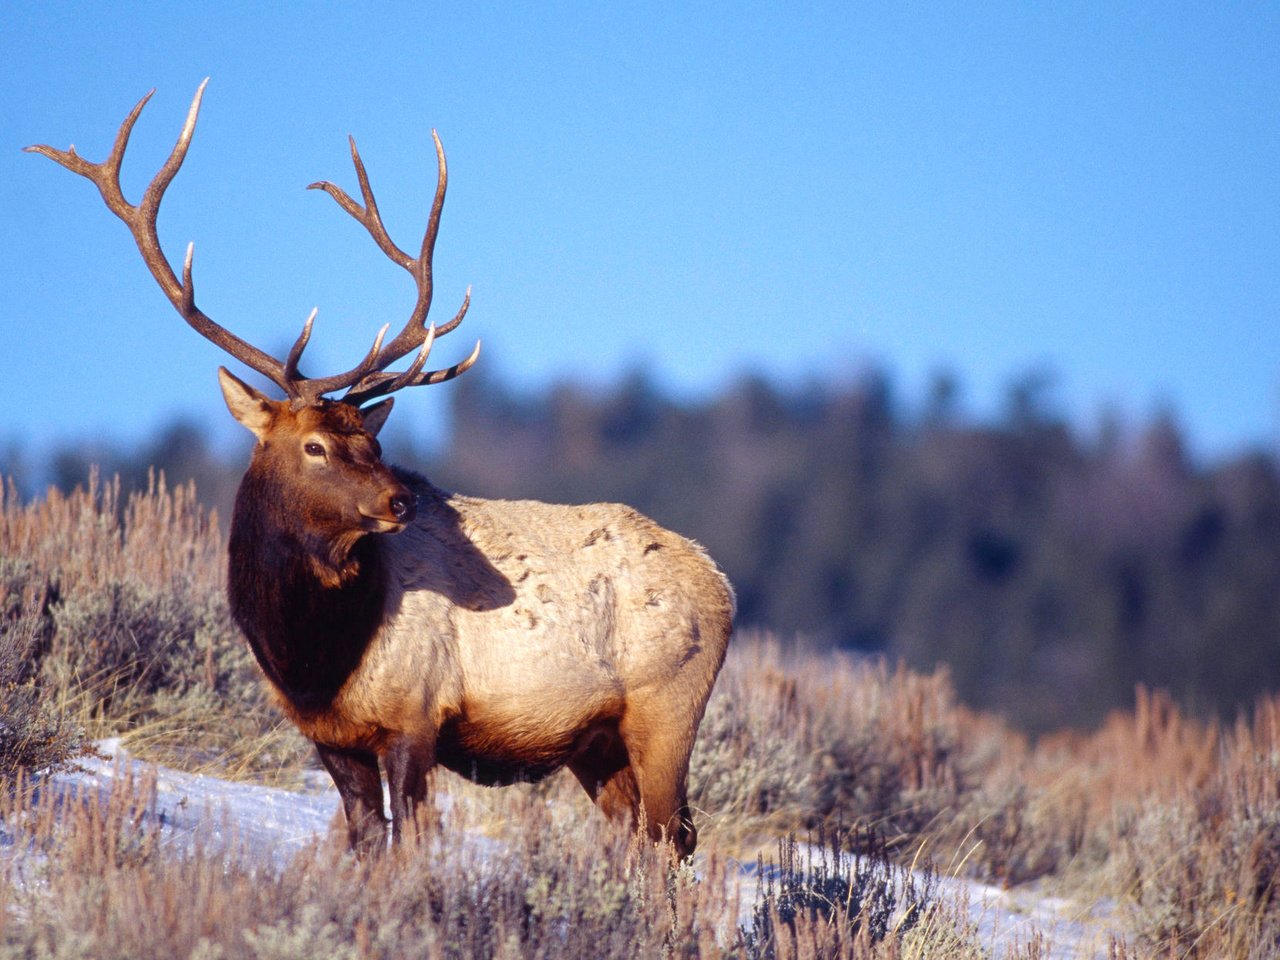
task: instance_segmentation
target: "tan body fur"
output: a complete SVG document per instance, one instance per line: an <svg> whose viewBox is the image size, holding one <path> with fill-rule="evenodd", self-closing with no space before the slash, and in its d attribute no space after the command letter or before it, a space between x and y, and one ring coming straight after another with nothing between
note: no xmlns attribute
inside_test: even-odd
<svg viewBox="0 0 1280 960"><path fill-rule="evenodd" d="M388 583L384 622L329 709L310 713L280 701L304 735L322 744L387 753L400 745L487 784L538 778L566 764L609 815L645 816L654 828L693 847L693 832L687 823L686 773L696 731L727 646L734 603L728 582L699 546L620 504L564 506L531 501L486 500L446 494L415 478L418 516L401 534L377 536Z"/></svg>
<svg viewBox="0 0 1280 960"><path fill-rule="evenodd" d="M385 749L389 737L414 729L425 716L483 724L497 752L534 762L563 763L584 723L596 718L621 719L627 700L664 691L669 699L698 704L695 727L726 648L733 601L727 582L699 547L627 507L614 504L563 506L531 501L502 501L450 496L428 487L419 497L419 515L403 533L380 538L388 574L387 617L356 672L342 689L332 711L345 719L339 723L290 713L306 735L336 745Z"/></svg>

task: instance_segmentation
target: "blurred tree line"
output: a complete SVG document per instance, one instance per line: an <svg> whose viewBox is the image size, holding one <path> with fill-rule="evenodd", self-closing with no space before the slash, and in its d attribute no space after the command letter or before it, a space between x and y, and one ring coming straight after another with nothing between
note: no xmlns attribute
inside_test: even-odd
<svg viewBox="0 0 1280 960"><path fill-rule="evenodd" d="M532 395L519 395L477 368L454 384L449 438L442 449L426 453L393 416L387 458L421 470L442 486L477 495L562 501L621 500L705 544L737 586L741 624L765 626L813 645L881 653L924 669L945 661L967 702L999 710L1031 731L1097 723L1109 709L1131 703L1136 683L1167 688L1192 708L1225 714L1280 686L1280 476L1275 458L1260 452L1205 466L1189 458L1178 423L1167 413L1131 432L1114 423L1086 437L1053 412L1044 375L1028 374L1008 387L1005 409L993 422L976 423L958 414L956 381L939 375L910 416L902 411L885 374L869 370L854 383L785 389L751 377L703 403L676 403L640 373L602 391L564 383ZM53 476L61 486L84 481L90 459L142 485L149 465L165 469L172 482L194 476L200 492L226 511L244 462L227 463L212 454L200 430L181 423L132 454L67 449L54 458Z"/></svg>

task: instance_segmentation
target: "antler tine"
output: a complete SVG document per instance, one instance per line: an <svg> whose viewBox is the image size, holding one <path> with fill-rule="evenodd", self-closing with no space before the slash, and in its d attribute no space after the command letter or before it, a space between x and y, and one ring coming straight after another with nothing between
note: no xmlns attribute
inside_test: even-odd
<svg viewBox="0 0 1280 960"><path fill-rule="evenodd" d="M471 354L462 361L448 368L420 373L421 364L417 360L409 369L401 373L378 373L371 376L363 383L353 388L342 398L344 402L359 405L371 399L408 387L442 383L455 378L470 369L478 359L482 343L478 339ZM425 362L427 351L420 351L418 359Z"/></svg>
<svg viewBox="0 0 1280 960"><path fill-rule="evenodd" d="M284 369L285 379L292 382L299 379L298 366L302 354L309 341L314 321L319 309L314 307L306 319L303 328L288 353Z"/></svg>
<svg viewBox="0 0 1280 960"><path fill-rule="evenodd" d="M469 308L471 293L471 287L468 285L463 302L454 317L449 321L436 329L436 336L442 336L450 332L458 326L464 318Z"/></svg>
<svg viewBox="0 0 1280 960"><path fill-rule="evenodd" d="M327 193L351 216L363 225L386 255L404 269L412 272L415 261L392 241L382 221L368 177L354 138L348 136L353 161L364 202L363 207L349 196L342 188L328 181L321 181L310 184L306 189L318 189Z"/></svg>
<svg viewBox="0 0 1280 960"><path fill-rule="evenodd" d="M299 401L308 403L317 401L323 394L348 388L366 378L378 368L378 360L383 348L383 341L390 325L385 323L378 332L371 348L361 362L347 372L327 377L311 379L298 378L293 381L295 391Z"/></svg>
<svg viewBox="0 0 1280 960"><path fill-rule="evenodd" d="M376 374L368 380L374 382L366 386L354 385L342 399L357 406L373 396L392 392L405 386L419 373L425 364L437 335L435 325L431 324L422 345L409 368L399 374ZM374 383L377 383L378 393L371 392Z"/></svg>
<svg viewBox="0 0 1280 960"><path fill-rule="evenodd" d="M437 185L416 265L417 270L415 277L420 290L426 292L420 298L410 322L421 326L429 309L433 290L433 258L442 212L447 190L448 176L446 157L437 131L433 127L432 138L437 158Z"/></svg>
<svg viewBox="0 0 1280 960"><path fill-rule="evenodd" d="M108 208L128 227L148 269L174 307L188 324L204 337L293 395L280 362L219 325L196 307L191 277L193 250L189 245L184 262L182 283L176 277L161 248L156 223L160 205L166 190L185 160L194 132L203 95L208 82L207 77L197 89L178 139L168 158L147 187L138 205L132 205L125 199L120 183L120 170L134 125L155 91L148 92L132 109L122 124L106 160L100 163L89 162L76 153L74 146L64 151L45 145L27 146L26 151L43 155L95 184Z"/></svg>
<svg viewBox="0 0 1280 960"><path fill-rule="evenodd" d="M319 189L329 194L343 210L364 227L387 257L411 274L418 291L417 301L406 325L384 348L376 367L383 369L421 346L427 334L425 322L430 309L433 294L432 259L447 188L447 164L442 144L435 129L432 136L437 156L437 185L419 256L415 260L392 241L382 220L366 169L353 137L349 138L352 157L364 205L355 200L340 187L328 181L320 181L309 185L308 189ZM470 293L469 289L464 303L451 321L436 328L435 337L442 336L454 329L464 317L469 305Z"/></svg>
<svg viewBox="0 0 1280 960"><path fill-rule="evenodd" d="M455 378L470 369L478 359L481 351L481 340L477 339L472 351L464 360L448 368L421 375L412 386L442 383Z"/></svg>

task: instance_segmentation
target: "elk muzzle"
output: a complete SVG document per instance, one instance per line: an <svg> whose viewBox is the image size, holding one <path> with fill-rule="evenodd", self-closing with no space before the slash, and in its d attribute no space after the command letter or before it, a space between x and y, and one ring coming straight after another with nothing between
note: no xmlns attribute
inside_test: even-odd
<svg viewBox="0 0 1280 960"><path fill-rule="evenodd" d="M397 481L383 490L371 503L360 505L359 512L364 522L365 528L371 532L391 533L400 531L414 519L417 511L416 498L410 490Z"/></svg>

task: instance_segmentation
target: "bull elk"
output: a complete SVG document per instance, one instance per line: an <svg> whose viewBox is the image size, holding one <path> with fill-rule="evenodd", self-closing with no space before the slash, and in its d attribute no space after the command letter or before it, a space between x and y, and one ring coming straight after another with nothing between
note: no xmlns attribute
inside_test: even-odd
<svg viewBox="0 0 1280 960"><path fill-rule="evenodd" d="M427 774L438 764L486 785L535 780L566 766L607 816L645 823L653 839L670 838L680 856L691 854L697 839L687 802L687 773L694 739L729 640L735 603L730 585L702 548L621 504L570 506L473 498L441 490L423 477L384 463L377 438L399 389L451 380L472 366L480 350L445 370L425 369L434 341L457 328L469 307L470 291L454 317L440 327L425 323L432 299L432 257L448 180L444 152L436 133L437 185L420 252L411 257L388 237L354 139L350 146L363 204L330 182L313 183L363 226L386 256L413 276L418 296L407 324L388 342L384 325L364 358L347 372L309 379L298 368L316 316L313 311L283 362L255 347L208 318L195 304L190 245L178 279L161 249L156 223L162 196L184 162L207 81L197 90L176 145L136 206L124 199L119 174L130 134L151 93L126 116L105 162L89 163L72 148L27 147L95 183L109 209L128 226L150 273L189 326L284 391L284 399L272 399L220 366L219 381L228 410L258 439L235 499L229 544L229 605L283 711L315 745L341 796L350 844L360 853L383 848L387 832L381 776L387 779L393 839L402 836L427 798ZM387 368L414 353L402 371Z"/></svg>

